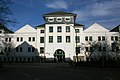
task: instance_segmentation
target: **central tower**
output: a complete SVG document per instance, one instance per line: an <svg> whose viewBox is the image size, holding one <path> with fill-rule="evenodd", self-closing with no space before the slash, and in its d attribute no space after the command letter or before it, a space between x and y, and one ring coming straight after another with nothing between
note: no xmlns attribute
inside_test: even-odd
<svg viewBox="0 0 120 80"><path fill-rule="evenodd" d="M75 53L75 39L74 41L75 31L74 26L76 17L77 15L73 13L64 12L62 11L57 11L59 12L54 12L46 14L43 15L43 17L45 21L45 55L48 60L49 57L50 59L53 58L61 59L57 61L59 61L63 59L65 59L63 58L62 57L64 56L65 57L66 62L68 60L73 60L73 57ZM60 56L62 53L60 52L64 52L64 53L65 54L62 56ZM57 51L60 50L62 51ZM56 53L57 52L59 53Z"/></svg>

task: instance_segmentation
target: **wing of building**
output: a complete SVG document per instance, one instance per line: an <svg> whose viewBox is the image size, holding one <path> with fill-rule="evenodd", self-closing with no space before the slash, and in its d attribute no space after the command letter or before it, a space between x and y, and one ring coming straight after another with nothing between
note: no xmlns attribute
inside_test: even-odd
<svg viewBox="0 0 120 80"><path fill-rule="evenodd" d="M120 42L119 37L120 25L111 30L109 30L101 25L97 23L95 23L86 29L84 30L85 25L76 23L76 19L77 15L73 13L66 12L60 11L56 11L58 12L53 12L46 14L43 15L45 22L44 24L41 24L37 26L33 27L27 24L16 31L14 33L8 29L4 27L0 28L0 35L3 36L8 36L6 37L2 38L3 42L1 41L1 45L0 61L5 62L5 61L12 62L41 62L45 61L62 62L73 60L74 61L83 61L95 59L99 59L102 57L100 56L106 55L110 57L110 58L114 58L115 56L115 52L119 51L120 47L114 44ZM9 46L4 46L2 43L4 42L8 45L9 43ZM4 33L4 31L9 31L9 33Z"/></svg>

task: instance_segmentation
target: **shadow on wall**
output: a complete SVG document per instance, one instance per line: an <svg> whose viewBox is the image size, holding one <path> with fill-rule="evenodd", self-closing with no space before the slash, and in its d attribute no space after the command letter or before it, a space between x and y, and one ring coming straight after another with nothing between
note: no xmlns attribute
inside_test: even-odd
<svg viewBox="0 0 120 80"><path fill-rule="evenodd" d="M23 43L14 48L10 48L12 49L10 51L6 53L7 55L0 57L0 61L3 62L43 62L43 58L39 56L39 54L38 49L31 45L25 41Z"/></svg>

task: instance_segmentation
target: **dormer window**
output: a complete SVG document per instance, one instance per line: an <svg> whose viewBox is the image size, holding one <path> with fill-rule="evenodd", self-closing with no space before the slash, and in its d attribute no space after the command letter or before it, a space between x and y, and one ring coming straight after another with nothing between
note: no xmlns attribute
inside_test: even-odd
<svg viewBox="0 0 120 80"><path fill-rule="evenodd" d="M55 20L58 22L62 22L62 18L60 17L59 17Z"/></svg>
<svg viewBox="0 0 120 80"><path fill-rule="evenodd" d="M48 18L49 23L50 22L53 22L54 20L54 18L50 17L52 18Z"/></svg>
<svg viewBox="0 0 120 80"><path fill-rule="evenodd" d="M71 20L71 18L69 17L65 17L65 21L67 22L70 22Z"/></svg>

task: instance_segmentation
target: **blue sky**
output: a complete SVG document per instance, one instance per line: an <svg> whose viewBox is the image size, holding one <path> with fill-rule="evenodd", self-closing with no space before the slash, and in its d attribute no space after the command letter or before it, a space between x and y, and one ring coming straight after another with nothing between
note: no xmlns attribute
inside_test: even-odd
<svg viewBox="0 0 120 80"><path fill-rule="evenodd" d="M12 4L10 4L10 8L13 13L13 15L11 17L17 20L17 22L15 26L8 27L14 31L15 31L20 28L26 24L31 24L29 25L34 26L39 25L44 23L44 18L43 20L42 15L50 12L59 11L63 11L72 12L77 14L77 17L76 22L82 24L84 24L86 28L90 26L91 25L96 22L109 29L113 29L111 28L115 27L120 24L120 0L11 0L12 2Z"/></svg>

